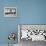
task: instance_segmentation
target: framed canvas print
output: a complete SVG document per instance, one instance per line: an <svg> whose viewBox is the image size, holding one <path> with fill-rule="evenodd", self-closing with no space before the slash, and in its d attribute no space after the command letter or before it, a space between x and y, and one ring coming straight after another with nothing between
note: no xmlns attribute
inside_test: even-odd
<svg viewBox="0 0 46 46"><path fill-rule="evenodd" d="M15 7L4 7L4 17L16 17L17 15L17 8Z"/></svg>
<svg viewBox="0 0 46 46"><path fill-rule="evenodd" d="M18 25L18 32L19 36L18 34L19 40L19 41L23 40L27 40L36 41L46 41L46 25L37 25L25 24L20 25L22 24Z"/></svg>

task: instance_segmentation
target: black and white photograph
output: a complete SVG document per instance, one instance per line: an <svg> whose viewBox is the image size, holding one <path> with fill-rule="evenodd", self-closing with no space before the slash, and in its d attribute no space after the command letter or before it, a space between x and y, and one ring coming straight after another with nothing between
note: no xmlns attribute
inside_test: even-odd
<svg viewBox="0 0 46 46"><path fill-rule="evenodd" d="M34 44L39 43L46 42L46 25L37 25L25 24L22 24L18 25L18 32L19 36L18 34L20 45L21 46L26 46L26 44L29 44L27 46L31 46L29 45L36 43Z"/></svg>
<svg viewBox="0 0 46 46"><path fill-rule="evenodd" d="M16 17L17 15L17 8L15 7L4 7L4 17Z"/></svg>

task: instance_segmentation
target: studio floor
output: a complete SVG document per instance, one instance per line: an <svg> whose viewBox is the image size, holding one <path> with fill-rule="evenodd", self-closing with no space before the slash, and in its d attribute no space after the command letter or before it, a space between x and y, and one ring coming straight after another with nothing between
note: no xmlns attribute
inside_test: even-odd
<svg viewBox="0 0 46 46"><path fill-rule="evenodd" d="M21 46L46 46L46 41L34 41L32 42L31 40L25 41L26 40L21 40L20 45Z"/></svg>
<svg viewBox="0 0 46 46"><path fill-rule="evenodd" d="M12 46L46 46L46 41L34 41L32 42L31 40L25 41L26 40L21 40L19 44L9 45ZM8 46L8 44L0 44L0 46Z"/></svg>

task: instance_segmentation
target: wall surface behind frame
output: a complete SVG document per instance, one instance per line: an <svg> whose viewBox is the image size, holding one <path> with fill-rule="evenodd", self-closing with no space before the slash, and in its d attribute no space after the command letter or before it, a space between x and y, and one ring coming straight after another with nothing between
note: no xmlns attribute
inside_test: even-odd
<svg viewBox="0 0 46 46"><path fill-rule="evenodd" d="M6 43L7 45L8 41L7 37L9 33L10 32L18 32L17 29L17 24L46 24L46 0L0 0L0 6L1 4L0 9L0 44L2 44ZM7 18L9 17L4 17L4 12L3 14L4 7L8 7L9 6L13 7L11 6L16 7L17 7L17 12L18 10L17 15L17 17L13 17L9 18L11 17ZM17 44L17 39L16 42Z"/></svg>

